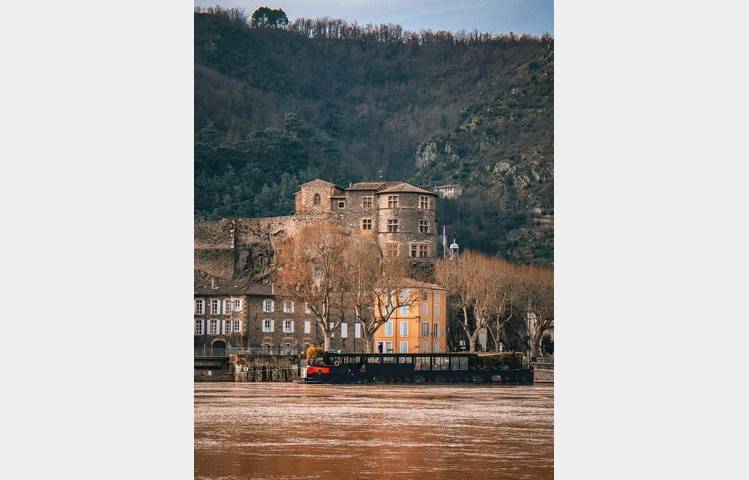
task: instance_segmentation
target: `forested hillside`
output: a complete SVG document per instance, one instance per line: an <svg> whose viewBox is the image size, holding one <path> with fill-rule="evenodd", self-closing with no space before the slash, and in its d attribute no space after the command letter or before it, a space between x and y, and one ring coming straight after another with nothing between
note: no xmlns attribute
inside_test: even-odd
<svg viewBox="0 0 749 480"><path fill-rule="evenodd" d="M553 229L530 216L531 208L553 209L553 39L546 37L429 32L409 33L394 25L364 27L333 19L296 19L292 24L252 27L241 11L212 11L195 13L195 213L197 217L262 216L289 214L293 209L293 193L299 184L318 176L340 184L369 179L402 179L425 187L454 182L464 185L465 195L456 201L440 201L438 217L463 247L474 248L524 262L551 263L553 256Z"/></svg>

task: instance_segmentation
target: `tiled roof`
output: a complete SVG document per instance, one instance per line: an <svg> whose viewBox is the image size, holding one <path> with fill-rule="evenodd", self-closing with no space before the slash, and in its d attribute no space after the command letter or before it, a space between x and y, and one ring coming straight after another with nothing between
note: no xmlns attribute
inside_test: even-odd
<svg viewBox="0 0 749 480"><path fill-rule="evenodd" d="M444 290L444 288L439 285L433 283L423 282L408 278L404 278L400 283L402 288L420 288L439 289Z"/></svg>
<svg viewBox="0 0 749 480"><path fill-rule="evenodd" d="M412 185L404 182L398 182L398 183L378 191L378 194L383 193L420 193L424 194L435 195L435 193Z"/></svg>
<svg viewBox="0 0 749 480"><path fill-rule="evenodd" d="M299 186L299 189L304 186L311 184L318 183L324 183L337 188L342 189L343 188L331 182L320 179L315 179L310 181L309 181Z"/></svg>
<svg viewBox="0 0 749 480"><path fill-rule="evenodd" d="M359 182L353 184L349 186L346 190L377 190L381 188L385 185L385 182Z"/></svg>
<svg viewBox="0 0 749 480"><path fill-rule="evenodd" d="M215 280L213 283L209 280L203 280L196 283L194 287L194 295L255 295L270 296L272 291L270 286L250 282L246 280Z"/></svg>

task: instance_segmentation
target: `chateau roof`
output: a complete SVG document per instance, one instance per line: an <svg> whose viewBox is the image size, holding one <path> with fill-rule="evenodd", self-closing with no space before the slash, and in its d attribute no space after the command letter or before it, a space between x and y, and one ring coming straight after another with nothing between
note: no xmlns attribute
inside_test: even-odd
<svg viewBox="0 0 749 480"><path fill-rule="evenodd" d="M408 193L419 193L431 195L435 196L434 192L423 189L404 182L398 182L398 183L378 191L378 193L401 193L399 192Z"/></svg>
<svg viewBox="0 0 749 480"><path fill-rule="evenodd" d="M301 189L303 187L307 185L318 183L323 183L334 187L343 190L343 188L331 182L320 179L316 179L309 181L300 185L297 191Z"/></svg>
<svg viewBox="0 0 749 480"><path fill-rule="evenodd" d="M349 186L346 190L352 191L363 190L371 190L376 191L385 186L386 182L359 182L353 184Z"/></svg>
<svg viewBox="0 0 749 480"><path fill-rule="evenodd" d="M215 280L213 283L208 280L204 280L195 283L194 290L194 295L248 295L271 296L273 291L270 286L250 282L246 280Z"/></svg>

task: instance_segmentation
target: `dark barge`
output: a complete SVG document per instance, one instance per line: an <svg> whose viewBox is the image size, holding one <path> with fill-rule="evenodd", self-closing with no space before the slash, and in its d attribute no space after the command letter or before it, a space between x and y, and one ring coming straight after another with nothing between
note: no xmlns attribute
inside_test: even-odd
<svg viewBox="0 0 749 480"><path fill-rule="evenodd" d="M306 383L474 383L533 384L533 369L523 363L523 355L519 353L508 353L488 355L481 355L474 353L437 353L425 354L391 353L387 354L375 353L339 353L327 352L309 360L308 367L302 367L300 381Z"/></svg>

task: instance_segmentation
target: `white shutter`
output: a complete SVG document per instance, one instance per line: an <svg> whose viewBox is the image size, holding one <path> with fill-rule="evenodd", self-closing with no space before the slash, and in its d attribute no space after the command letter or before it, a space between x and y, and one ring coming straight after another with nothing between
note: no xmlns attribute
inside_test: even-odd
<svg viewBox="0 0 749 480"><path fill-rule="evenodd" d="M274 320L271 320L270 329L271 332L275 331L274 330Z"/></svg>
<svg viewBox="0 0 749 480"><path fill-rule="evenodd" d="M243 327L243 322L241 319L239 322L239 329L238 333L242 333Z"/></svg>
<svg viewBox="0 0 749 480"><path fill-rule="evenodd" d="M221 320L221 334L226 334L226 326L228 321L226 320Z"/></svg>
<svg viewBox="0 0 749 480"><path fill-rule="evenodd" d="M204 319L201 320L201 329L202 335L207 335L207 330L206 320Z"/></svg>
<svg viewBox="0 0 749 480"><path fill-rule="evenodd" d="M292 320L290 323L291 328L290 331L292 333L294 333L294 328L295 322Z"/></svg>

